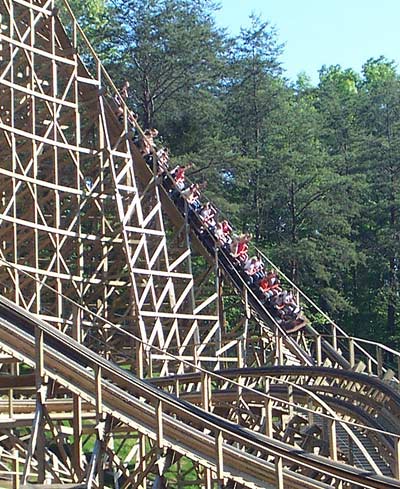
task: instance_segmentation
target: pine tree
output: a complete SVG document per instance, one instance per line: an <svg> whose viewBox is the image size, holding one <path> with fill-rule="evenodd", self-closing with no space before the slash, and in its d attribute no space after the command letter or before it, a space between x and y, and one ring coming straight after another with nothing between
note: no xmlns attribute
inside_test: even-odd
<svg viewBox="0 0 400 489"><path fill-rule="evenodd" d="M369 60L363 67L364 80L362 101L360 115L364 128L364 163L369 185L368 204L364 210L365 232L361 238L369 256L369 265L372 270L372 279L374 283L374 308L376 312L376 324L384 322L386 326L386 335L399 338L398 328L400 317L399 258L400 230L400 221L399 217L400 203L399 195L400 185L400 81L393 63L381 57Z"/></svg>
<svg viewBox="0 0 400 489"><path fill-rule="evenodd" d="M199 0L195 2L188 0L133 0L127 1L115 0L115 12L118 28L114 34L114 41L118 46L117 59L119 75L130 81L132 96L144 127L150 127L156 123L156 119L165 109L169 101L175 97L182 97L184 93L188 94L195 88L200 89L213 81L220 65L219 56L224 44L224 33L216 28L212 14L215 6L208 0Z"/></svg>

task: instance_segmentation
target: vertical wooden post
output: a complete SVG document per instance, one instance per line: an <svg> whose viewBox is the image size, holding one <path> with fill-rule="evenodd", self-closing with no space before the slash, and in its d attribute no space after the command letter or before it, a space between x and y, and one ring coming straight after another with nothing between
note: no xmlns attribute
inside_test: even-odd
<svg viewBox="0 0 400 489"><path fill-rule="evenodd" d="M36 404L39 418L38 421L36 453L38 477L38 483L44 483L45 477L45 441L43 417L43 404L45 400L44 369L43 330L39 328L35 328L35 346L36 366L35 371L37 395ZM33 444L32 451L32 456L35 451L35 447Z"/></svg>
<svg viewBox="0 0 400 489"><path fill-rule="evenodd" d="M148 369L147 367L147 372L146 376L150 377L151 379L153 376L153 358L151 350L148 350L147 355L147 363ZM168 360L165 362L168 363Z"/></svg>
<svg viewBox="0 0 400 489"><path fill-rule="evenodd" d="M141 471L142 473L146 473L146 436L142 434L139 434L139 456ZM147 489L147 478L144 477L142 481L142 487L143 489Z"/></svg>
<svg viewBox="0 0 400 489"><path fill-rule="evenodd" d="M217 304L217 311L219 326L217 334L217 341L216 350L219 351L222 346L222 334L225 333L225 320L224 315L223 292L223 286L222 288L223 281L222 274L219 265L219 248L216 244L215 249L215 278L216 282ZM216 369L220 369L221 367L220 361L218 356L217 360Z"/></svg>
<svg viewBox="0 0 400 489"><path fill-rule="evenodd" d="M283 350L282 337L277 329L275 336L276 344L276 355L275 364L278 365L282 365L283 363Z"/></svg>
<svg viewBox="0 0 400 489"><path fill-rule="evenodd" d="M202 402L202 406L205 411L209 411L210 396L209 389L209 376L207 372L202 371L201 376L201 386Z"/></svg>
<svg viewBox="0 0 400 489"><path fill-rule="evenodd" d="M15 99L15 90L13 85L15 81L14 63L11 63L10 76L10 81L12 85L10 88L10 123L12 128L15 129L15 109L18 104ZM13 262L18 264L18 227L16 223L17 213L17 199L14 198L12 202L13 225ZM14 131L11 131L11 150L12 168L13 174L17 173L18 167L17 162L16 139ZM19 274L17 268L15 268L13 274L15 297L15 301L18 306L20 303L20 299ZM14 40L15 32L15 24L12 19L14 18L14 6L13 2L9 2L10 14L10 38ZM17 180L14 175L12 178L12 195L17 195ZM10 43L10 58L12 61L15 55L14 50L18 51L19 48Z"/></svg>
<svg viewBox="0 0 400 489"><path fill-rule="evenodd" d="M32 189L34 203L33 214L33 221L35 225L33 242L32 244L34 255L35 267L37 271L40 268L39 263L39 249L38 214L39 205L38 198L38 186L35 184ZM38 159L37 142L32 138L31 145L31 151L33 167L33 178L38 179ZM40 314L41 304L41 294L40 296L41 283L40 276L36 272L35 277L35 293L36 297L35 306L35 310L36 314ZM31 105L30 116L31 125L30 130L34 136L36 133L36 97L33 95L30 100ZM32 88L36 85L35 60L35 55L32 49L30 56L31 69L30 84ZM30 44L33 49L35 46L34 10L30 9Z"/></svg>
<svg viewBox="0 0 400 489"><path fill-rule="evenodd" d="M264 400L265 420L265 435L272 438L273 437L273 433L272 412L272 400L268 398Z"/></svg>
<svg viewBox="0 0 400 489"><path fill-rule="evenodd" d="M283 468L283 462L282 457L276 456L275 459L275 473L276 489L284 489Z"/></svg>
<svg viewBox="0 0 400 489"><path fill-rule="evenodd" d="M328 419L329 439L329 444L330 458L335 461L337 461L337 446L336 425L336 420L332 419Z"/></svg>
<svg viewBox="0 0 400 489"><path fill-rule="evenodd" d="M243 356L243 338L239 338L237 342L237 367L239 368L243 368L244 363Z"/></svg>
<svg viewBox="0 0 400 489"><path fill-rule="evenodd" d="M349 340L349 362L352 369L355 365L355 350L354 339L350 337Z"/></svg>
<svg viewBox="0 0 400 489"><path fill-rule="evenodd" d="M204 481L205 489L213 489L212 473L210 468L205 467L204 470ZM181 487L180 485L177 487Z"/></svg>
<svg viewBox="0 0 400 489"><path fill-rule="evenodd" d="M243 335L243 353L244 365L247 365L247 345L248 337L249 321L251 317L251 313L250 306L248 298L248 293L247 286L244 290L244 295L245 311L246 315L245 320L245 325Z"/></svg>
<svg viewBox="0 0 400 489"><path fill-rule="evenodd" d="M307 405L310 410L309 412L308 410L308 420L310 425L313 425L314 423L314 415L313 410L312 412L314 406L313 404L313 400L310 398L309 397Z"/></svg>
<svg viewBox="0 0 400 489"><path fill-rule="evenodd" d="M11 386L8 390L8 415L10 419L13 418L14 414L14 404L13 402L14 390ZM10 367L10 371L11 375L15 375L16 373L16 367L15 363L12 363Z"/></svg>
<svg viewBox="0 0 400 489"><path fill-rule="evenodd" d="M351 465L354 465L354 460L353 445L353 441L350 435L348 435L348 460Z"/></svg>
<svg viewBox="0 0 400 489"><path fill-rule="evenodd" d="M56 60L56 19L54 13L51 17L51 22L50 26L51 30L50 43L51 55L51 69L50 92L54 100L51 104L51 120L52 130L51 137L54 142L59 141L58 118L58 105L55 99L58 99L58 64ZM61 226L62 216L62 203L61 194L58 187L54 188L54 222L58 230ZM57 186L60 184L61 164L61 158L59 158L59 148L55 143L52 147L53 154L54 184ZM63 317L63 286L61 278L56 278L56 289L57 291L55 299L56 305L56 313L59 318ZM55 269L57 273L57 277L61 277L62 265L61 241L62 237L58 233L53 237L56 243L55 258ZM51 0L51 6L52 12L55 13L55 1ZM59 329L63 328L60 321L58 324Z"/></svg>
<svg viewBox="0 0 400 489"><path fill-rule="evenodd" d="M400 356L397 356L397 377L399 380L400 376Z"/></svg>
<svg viewBox="0 0 400 489"><path fill-rule="evenodd" d="M96 404L96 422L98 423L102 421L102 370L100 366L96 366L95 371L95 392L96 400L95 398Z"/></svg>
<svg viewBox="0 0 400 489"><path fill-rule="evenodd" d="M219 318L221 331L225 333L226 332L225 317L224 313L223 292L223 275L221 270L219 266L217 266L217 274L216 272L217 280L218 305L218 316ZM218 252L216 247L216 254L217 260L218 260ZM218 264L220 263L217 261L217 265Z"/></svg>
<svg viewBox="0 0 400 489"><path fill-rule="evenodd" d="M14 471L13 480L13 488L15 489L19 489L20 485L20 478L19 473L20 469L19 458L19 453L18 449L14 448L12 451L13 455L13 473Z"/></svg>
<svg viewBox="0 0 400 489"><path fill-rule="evenodd" d="M288 406L289 414L290 418L292 418L294 411L294 405L293 407L294 401L293 386L294 385L290 384L288 386L288 394L289 408Z"/></svg>
<svg viewBox="0 0 400 489"><path fill-rule="evenodd" d="M19 453L17 448L13 448L12 453L13 456L12 469L14 473L12 478L13 480L13 486L15 489L19 489ZM14 389L10 388L8 391L9 400L8 405L8 413L10 420L14 417L14 405L13 401ZM16 375L17 367L16 363L12 363L10 367L10 371L11 375ZM14 434L14 430L11 430L11 433Z"/></svg>
<svg viewBox="0 0 400 489"><path fill-rule="evenodd" d="M31 436L29 441L27 454L25 462L24 471L22 477L22 485L26 484L29 477L31 462L36 451L37 459L38 483L43 483L45 478L44 459L44 437L42 420L43 414L43 405L46 393L43 381L44 373L43 340L43 330L39 328L35 328L35 371L36 393L36 409L31 431Z"/></svg>
<svg viewBox="0 0 400 489"><path fill-rule="evenodd" d="M316 354L317 366L323 365L322 364L322 339L321 335L317 335L316 340Z"/></svg>
<svg viewBox="0 0 400 489"><path fill-rule="evenodd" d="M223 435L221 431L218 431L216 435L215 445L216 447L216 472L218 487L223 487L224 474L223 463Z"/></svg>
<svg viewBox="0 0 400 489"><path fill-rule="evenodd" d="M44 373L44 368L43 345L43 330L40 328L36 328L35 331L35 377L37 386L41 387L43 379Z"/></svg>
<svg viewBox="0 0 400 489"><path fill-rule="evenodd" d="M383 374L383 359L382 350L379 345L376 347L377 365L377 376L381 378Z"/></svg>
<svg viewBox="0 0 400 489"><path fill-rule="evenodd" d="M136 340L136 374L139 378L143 378L144 374L144 367L143 363L144 349L142 341Z"/></svg>
<svg viewBox="0 0 400 489"><path fill-rule="evenodd" d="M333 324L332 327L332 345L336 352L338 348L337 343L337 331L335 326Z"/></svg>
<svg viewBox="0 0 400 489"><path fill-rule="evenodd" d="M394 475L396 479L400 479L400 439L399 437L395 437L394 442L394 458L395 460Z"/></svg>
<svg viewBox="0 0 400 489"><path fill-rule="evenodd" d="M73 450L74 470L80 481L83 472L82 459L83 454L82 451L82 403L81 399L77 394L73 394L73 445ZM78 307L74 307L73 313L72 336L77 342L81 343L81 311Z"/></svg>
<svg viewBox="0 0 400 489"><path fill-rule="evenodd" d="M264 396L264 403L263 410L264 408L265 426L265 435L272 438L273 436L272 409L273 408L272 401L270 397L266 398ZM269 397L270 391L270 379L265 379L264 387L264 391Z"/></svg>
<svg viewBox="0 0 400 489"><path fill-rule="evenodd" d="M188 218L189 216L189 208L187 202L185 198L184 207L184 228L186 243L187 248L190 249L191 245L190 240L190 226ZM196 322L196 328L193 336L196 345L200 345L200 334L197 321ZM193 286L190 290L190 293L189 297L192 310L195 308L195 298ZM191 255L189 255L187 260L188 272L191 275L193 275L192 264L191 259ZM195 364L197 365L197 361Z"/></svg>
<svg viewBox="0 0 400 489"><path fill-rule="evenodd" d="M157 446L160 451L163 447L164 445L163 436L163 425L162 414L163 416L162 407L162 402L158 400L156 407L156 411L157 431Z"/></svg>
<svg viewBox="0 0 400 489"><path fill-rule="evenodd" d="M95 369L95 385L96 407L97 438L96 444L98 452L97 455L97 460L94 461L94 471L97 467L98 483L100 487L103 487L103 478L104 476L103 471L102 450L104 442L104 423L103 418L102 395L102 369L99 365Z"/></svg>

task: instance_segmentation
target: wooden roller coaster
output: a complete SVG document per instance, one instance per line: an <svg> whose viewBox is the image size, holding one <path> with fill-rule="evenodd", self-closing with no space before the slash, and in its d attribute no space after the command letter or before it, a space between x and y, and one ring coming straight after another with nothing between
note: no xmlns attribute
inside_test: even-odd
<svg viewBox="0 0 400 489"><path fill-rule="evenodd" d="M206 246L185 214L175 204L133 144L131 122L125 105L122 123L116 116L112 101L118 92L64 0L0 0L0 395L0 487L85 488L274 488L280 489L319 488L400 488L400 354L380 344L350 337L282 274L307 311L316 310L320 319L289 335L215 246ZM226 327L223 283L242 305L243 316L235 327ZM205 271L194 278L191 259L193 252L204 256ZM210 292L211 277L216 287Z"/></svg>

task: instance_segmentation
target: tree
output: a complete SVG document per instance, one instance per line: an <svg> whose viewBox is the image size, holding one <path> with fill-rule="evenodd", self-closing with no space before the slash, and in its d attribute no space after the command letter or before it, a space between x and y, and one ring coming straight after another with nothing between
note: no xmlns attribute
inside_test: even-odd
<svg viewBox="0 0 400 489"><path fill-rule="evenodd" d="M273 254L284 267L291 278L319 300L329 312L337 314L352 308L343 291L347 269L357 260L350 222L357 210L352 204L353 193L351 183L348 177L337 172L331 161L331 157L320 140L321 115L314 106L314 97L307 92L292 93L280 111L286 125L277 127L275 132L271 134L268 157L269 174L265 181L264 195L267 196L263 213L266 219L264 225L265 235Z"/></svg>
<svg viewBox="0 0 400 489"><path fill-rule="evenodd" d="M98 55L102 56L111 45L107 42L109 35L113 23L111 14L112 10L105 0L89 0L84 3L78 0L69 0L69 5L79 25L84 31L91 44L95 47ZM72 35L72 30L69 34ZM65 23L68 25L69 21Z"/></svg>
<svg viewBox="0 0 400 489"><path fill-rule="evenodd" d="M231 52L229 70L225 78L221 89L226 105L226 127L235 137L233 141L234 149L242 158L224 168L222 172L230 178L229 186L236 184L236 189L242 188L240 197L245 205L243 210L248 218L258 239L259 235L258 224L260 220L261 205L260 196L260 181L263 177L263 156L274 111L279 105L280 93L285 90L283 83L280 77L282 71L280 66L279 57L282 51L282 46L278 43L275 29L268 23L253 15L250 19L250 28L242 29Z"/></svg>
<svg viewBox="0 0 400 489"><path fill-rule="evenodd" d="M321 115L321 138L331 158L331 162L341 174L351 175L358 172L357 159L359 144L359 127L357 123L357 112L358 90L361 81L360 76L351 69L343 69L338 65L328 67L323 66L320 72L320 80L317 92L316 105Z"/></svg>
<svg viewBox="0 0 400 489"><path fill-rule="evenodd" d="M344 69L338 65L328 67L323 66L320 72L320 80L315 93L315 103L320 119L320 140L328 156L328 165L337 173L339 180L343 182L343 188L337 194L337 206L340 205L339 218L345 216L350 230L346 238L351 244L350 248L353 259L344 266L335 265L334 268L340 269L340 273L335 280L341 289L341 293L349 305L342 315L342 319L346 321L348 329L356 332L354 325L358 322L357 311L362 309L363 300L360 286L363 279L360 269L365 259L365 254L360 244L359 238L360 228L360 216L368 188L364 171L361 152L362 142L362 129L358 115L361 81L361 76L351 69Z"/></svg>
<svg viewBox="0 0 400 489"><path fill-rule="evenodd" d="M267 22L262 21L259 17L252 15L250 19L251 25L248 29L242 29L240 35L237 39L231 57L229 77L225 81L225 86L228 94L227 103L229 122L237 132L241 142L241 150L244 155L257 159L260 155L266 135L264 131L264 122L273 105L273 101L277 86L275 82L282 72L280 65L279 58L282 52L282 46L278 43L275 29Z"/></svg>
<svg viewBox="0 0 400 489"><path fill-rule="evenodd" d="M131 93L145 128L155 124L155 120L171 98L194 89L200 90L215 81L217 69L220 65L220 56L224 48L224 33L216 27L212 16L215 6L210 0L133 0L127 1L115 0L115 17L119 26L114 33L114 42L118 44L118 77L128 79L131 84Z"/></svg>
<svg viewBox="0 0 400 489"><path fill-rule="evenodd" d="M370 59L363 67L364 78L362 104L360 110L360 117L363 122L364 130L363 152L365 169L369 184L368 205L364 210L365 233L363 235L363 244L369 252L370 264L374 271L374 278L377 284L375 306L377 318L385 318L386 333L393 337L398 334L396 327L400 318L399 257L400 231L399 207L400 173L400 80L396 72L394 63L382 57L377 59Z"/></svg>

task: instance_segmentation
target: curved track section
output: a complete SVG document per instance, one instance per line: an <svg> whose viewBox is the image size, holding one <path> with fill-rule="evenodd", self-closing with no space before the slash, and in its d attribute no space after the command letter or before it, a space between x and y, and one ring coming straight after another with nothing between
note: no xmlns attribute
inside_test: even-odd
<svg viewBox="0 0 400 489"><path fill-rule="evenodd" d="M387 474L396 474L396 449L399 432L400 404L400 395L386 383L376 378L348 370L319 367L310 368L299 366L281 366L256 368L226 370L210 374L212 388L209 395L209 404L215 411L252 429L266 431L269 435L305 446L311 441L306 439L313 426L317 429L313 436L313 442L326 451L329 438L324 432L332 421L324 416L333 416L337 425L337 444L344 460L354 460L353 448L358 454L358 467L372 467ZM179 384L179 396L201 405L204 376L196 373L182 376L151 380L153 384L175 393ZM267 393L274 398L269 408L275 421L273 430L266 415L264 393ZM376 461L379 469L374 464L369 455ZM301 428L293 428L297 422ZM343 437L348 441L343 443Z"/></svg>
<svg viewBox="0 0 400 489"><path fill-rule="evenodd" d="M40 321L22 309L3 299L0 302L0 337L4 350L31 365L36 366L37 384L42 394L37 399L38 419L41 412L40 406L46 403L46 377L53 379L95 407L99 424L103 419L103 415L107 414L156 441L159 450L167 448L196 460L203 466L213 470L221 481L225 478L247 487L264 488L277 483L277 476L287 488L318 488L329 487L331 479L339 479L356 487L373 488L400 488L400 482L383 476L379 476L318 456L310 454L241 427L153 387L147 382L138 379L79 344L69 337ZM88 471L89 477L93 477L98 469L94 455ZM314 477L310 478L302 474L302 470L314 472ZM101 445L101 433L96 444ZM292 466L301 469L294 472Z"/></svg>

